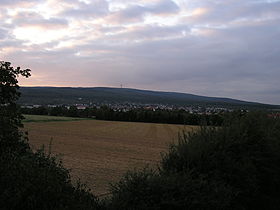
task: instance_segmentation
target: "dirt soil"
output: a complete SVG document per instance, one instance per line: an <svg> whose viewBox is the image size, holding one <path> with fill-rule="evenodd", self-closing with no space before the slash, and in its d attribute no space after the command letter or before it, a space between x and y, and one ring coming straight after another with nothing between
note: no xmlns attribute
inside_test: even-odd
<svg viewBox="0 0 280 210"><path fill-rule="evenodd" d="M163 124L119 122L92 120L85 120L81 121L49 122L35 122L25 123L25 128L29 134L29 139L30 143L35 150L39 148L44 144L47 149L52 138L52 145L51 149L53 154L62 154L62 159L65 166L71 169L71 174L74 180L80 178L82 182L87 184L91 188L93 193L97 195L101 195L108 192L109 187L109 183L117 182L126 171L131 169L144 167L148 164L155 168L161 157L161 152L166 152L170 143L177 141L178 132L184 130L194 130L198 128L194 126L190 126Z"/></svg>

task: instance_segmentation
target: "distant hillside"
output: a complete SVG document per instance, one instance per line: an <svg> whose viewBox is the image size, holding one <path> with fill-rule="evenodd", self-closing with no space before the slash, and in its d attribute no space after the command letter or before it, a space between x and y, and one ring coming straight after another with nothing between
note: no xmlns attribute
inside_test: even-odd
<svg viewBox="0 0 280 210"><path fill-rule="evenodd" d="M279 106L269 105L238 100L228 98L224 98L200 96L191 94L171 92L151 91L134 89L122 88L95 87L91 88L82 88L60 87L21 87L20 90L22 94L19 102L22 104L62 104L93 103L123 103L127 102L132 103L144 103L179 105L217 105L231 107L248 107L279 108Z"/></svg>

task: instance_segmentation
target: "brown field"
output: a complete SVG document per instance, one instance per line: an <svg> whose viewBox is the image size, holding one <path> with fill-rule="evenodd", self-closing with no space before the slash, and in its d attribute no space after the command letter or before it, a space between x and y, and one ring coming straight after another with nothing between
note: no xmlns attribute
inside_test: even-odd
<svg viewBox="0 0 280 210"><path fill-rule="evenodd" d="M109 183L116 182L127 170L142 167L148 164L155 167L161 156L161 152L166 152L169 144L177 141L178 132L184 129L189 130L196 129L196 126L190 126L163 124L142 123L122 122L118 122L91 120L83 120L79 121L43 122L33 122L25 123L25 129L28 130L30 143L35 150L43 144L47 147L52 138L52 154L62 154L62 159L65 166L71 169L71 174L75 181L78 177L92 189L93 193L99 195L108 192Z"/></svg>

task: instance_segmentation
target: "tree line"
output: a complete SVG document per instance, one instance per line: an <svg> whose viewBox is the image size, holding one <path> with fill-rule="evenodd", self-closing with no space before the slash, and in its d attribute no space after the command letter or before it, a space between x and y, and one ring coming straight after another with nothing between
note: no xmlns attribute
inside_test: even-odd
<svg viewBox="0 0 280 210"><path fill-rule="evenodd" d="M147 110L143 108L140 108L127 111L119 110L114 110L106 105L99 107L100 108L95 107L83 109L78 109L74 106L71 106L68 108L64 106L50 107L45 107L43 106L31 108L21 108L23 114L43 115L60 116L74 117L91 118L95 118L101 120L119 121L138 122L161 123L176 124L199 125L203 124L208 125L213 125L220 126L224 120L225 114L213 114L209 115L203 114L196 114L190 113L184 110Z"/></svg>

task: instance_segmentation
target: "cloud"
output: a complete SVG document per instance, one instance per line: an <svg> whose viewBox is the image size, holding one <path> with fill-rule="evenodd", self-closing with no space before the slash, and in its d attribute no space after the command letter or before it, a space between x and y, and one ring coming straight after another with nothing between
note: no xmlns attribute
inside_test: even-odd
<svg viewBox="0 0 280 210"><path fill-rule="evenodd" d="M160 14L174 14L178 13L180 9L177 4L170 0L161 0L160 2L148 8L149 12L153 14L159 15Z"/></svg>
<svg viewBox="0 0 280 210"><path fill-rule="evenodd" d="M45 18L37 13L35 12L21 12L19 13L13 17L13 23L15 26L24 27L36 27L44 29L52 29L65 28L68 26L68 22L66 19L58 18L52 18L54 17L49 18Z"/></svg>
<svg viewBox="0 0 280 210"><path fill-rule="evenodd" d="M10 6L15 5L20 6L29 5L35 3L41 2L41 0L1 0L1 5L4 6Z"/></svg>
<svg viewBox="0 0 280 210"><path fill-rule="evenodd" d="M7 60L20 66L32 69L34 77L24 84L41 85L90 86L117 86L122 83L127 87L185 92L205 95L230 97L247 100L280 104L279 88L280 45L279 41L280 1L248 0L206 1L137 0L133 1L123 0L89 0L81 1L75 0L19 1L1 1L0 16L0 47L1 59Z"/></svg>
<svg viewBox="0 0 280 210"><path fill-rule="evenodd" d="M246 1L238 0L233 1L212 1L202 2L196 7L192 9L192 15L182 18L189 23L198 24L227 24L233 21L245 21L257 19L257 20L262 19L269 19L279 17L280 1L271 2L250 0Z"/></svg>
<svg viewBox="0 0 280 210"><path fill-rule="evenodd" d="M2 20L3 16L1 18L1 15L7 16L6 15L10 16L9 15L9 14L15 12L19 10L29 10L30 8L34 8L38 5L43 3L47 1L41 0L1 0L0 3L0 12L3 14L0 14L0 17Z"/></svg>
<svg viewBox="0 0 280 210"><path fill-rule="evenodd" d="M8 31L4 29L1 29L0 27L0 40L3 39L7 38L8 34Z"/></svg>
<svg viewBox="0 0 280 210"><path fill-rule="evenodd" d="M81 1L77 4L74 5L74 8L71 8L64 11L61 14L68 17L77 18L86 18L101 17L108 14L109 10L107 1L103 0L95 0L88 3L81 2Z"/></svg>
<svg viewBox="0 0 280 210"><path fill-rule="evenodd" d="M171 26L147 25L149 26L134 26L125 28L120 31L114 33L110 33L107 37L107 42L113 42L116 44L118 43L123 44L124 42L129 43L138 43L148 41L148 42L156 40L161 40L172 39L176 37L181 37L183 36L190 30L188 26L185 25Z"/></svg>
<svg viewBox="0 0 280 210"><path fill-rule="evenodd" d="M112 14L107 18L106 22L111 23L123 24L131 22L138 22L142 21L143 17L147 12L147 8L142 6L135 5L123 10L119 11L116 12Z"/></svg>
<svg viewBox="0 0 280 210"><path fill-rule="evenodd" d="M150 14L158 16L161 15L168 15L175 14L179 12L179 8L173 1L169 0L161 0L161 1L154 3L145 5L137 4L129 6L126 8L112 13L106 20L107 23L122 24L129 23L138 22L142 21L145 16L146 15Z"/></svg>

